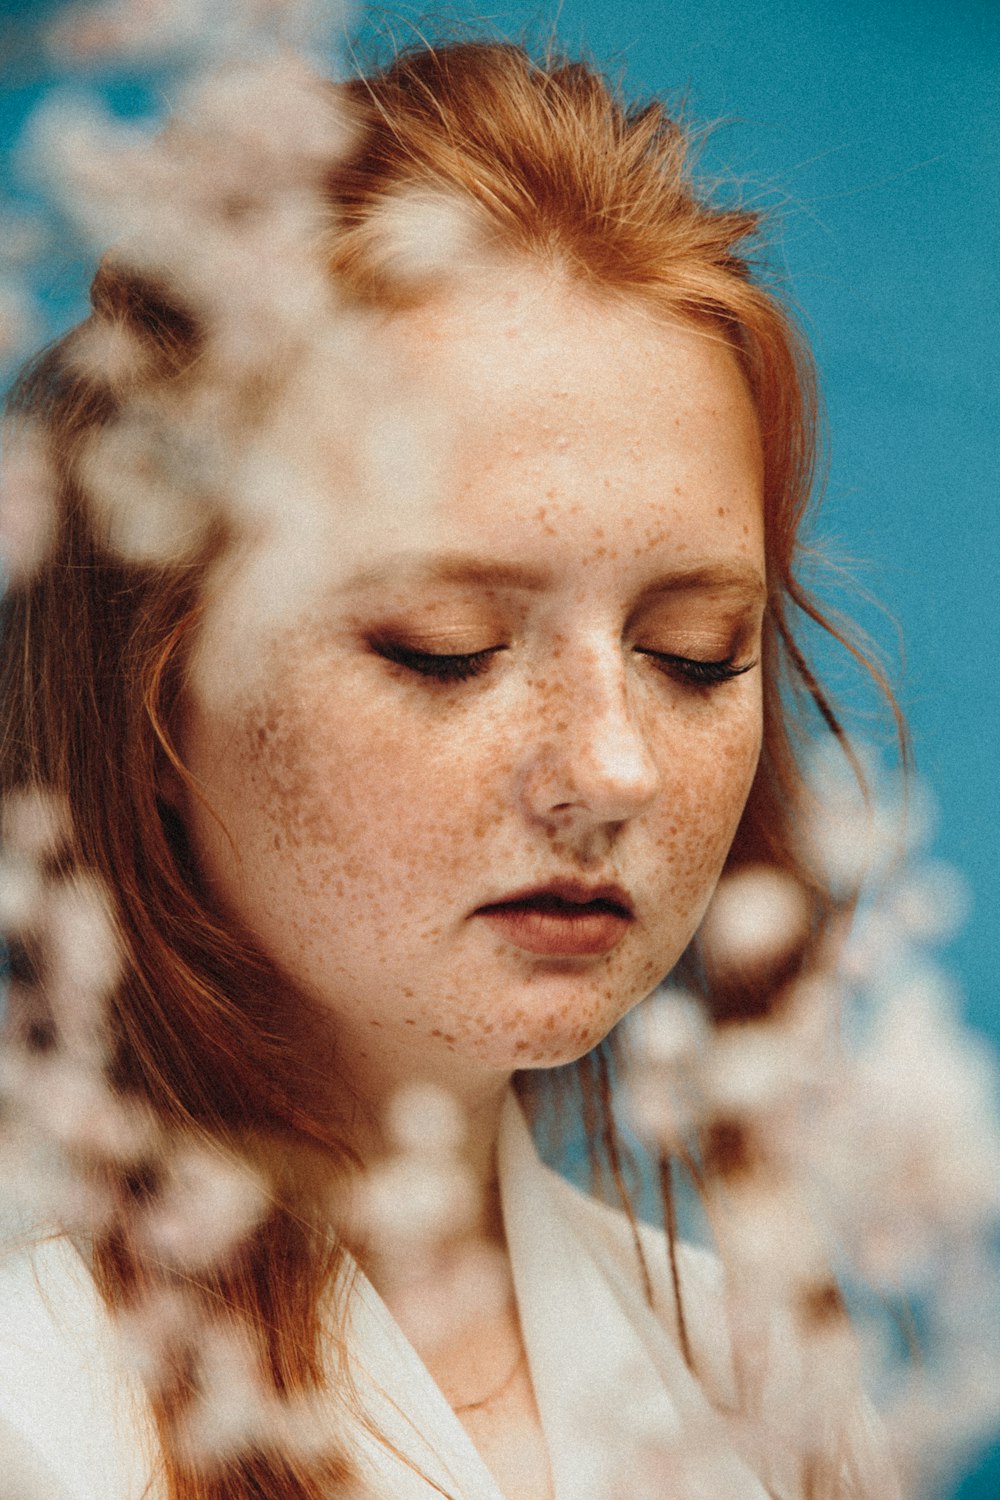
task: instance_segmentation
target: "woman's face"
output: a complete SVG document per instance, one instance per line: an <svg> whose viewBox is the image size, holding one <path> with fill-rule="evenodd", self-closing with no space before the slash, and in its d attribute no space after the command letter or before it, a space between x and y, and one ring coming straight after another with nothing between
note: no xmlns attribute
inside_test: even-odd
<svg viewBox="0 0 1000 1500"><path fill-rule="evenodd" d="M309 540L297 607L253 624L239 605L271 566L261 548L244 558L210 601L198 644L182 745L205 800L187 799L187 821L206 884L285 972L329 1010L345 1068L373 1092L420 1075L463 1089L471 1078L566 1062L589 1049L668 972L691 938L716 883L755 773L762 733L760 642L765 572L759 436L751 403L731 351L713 335L661 322L640 307L612 306L539 271L522 269L474 295L456 293L387 320L374 337L373 363L396 371L423 411L443 414L447 441L434 483L370 487L365 499L346 497L340 449L344 397L319 360L264 434L268 454L281 457L328 508L328 525Z"/></svg>

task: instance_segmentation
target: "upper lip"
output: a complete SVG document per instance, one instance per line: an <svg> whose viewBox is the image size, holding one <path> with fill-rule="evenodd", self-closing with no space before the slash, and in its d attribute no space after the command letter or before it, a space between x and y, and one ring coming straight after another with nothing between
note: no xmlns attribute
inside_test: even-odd
<svg viewBox="0 0 1000 1500"><path fill-rule="evenodd" d="M550 896L575 905L584 905L599 901L607 902L629 916L634 915L632 903L627 893L618 884L606 883L591 885L578 879L554 879L543 884L523 888L506 894L480 907L480 911L523 902L543 896Z"/></svg>

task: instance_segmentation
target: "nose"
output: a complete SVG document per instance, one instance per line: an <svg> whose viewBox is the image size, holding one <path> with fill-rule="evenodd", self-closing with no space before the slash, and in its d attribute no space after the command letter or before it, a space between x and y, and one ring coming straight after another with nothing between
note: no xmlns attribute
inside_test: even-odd
<svg viewBox="0 0 1000 1500"><path fill-rule="evenodd" d="M522 768L521 791L523 806L530 819L560 827L623 823L641 814L653 802L661 781L647 732L632 700L619 647L602 660L597 651L586 652L578 671L560 673L559 682L543 684L536 731L531 735Z"/></svg>

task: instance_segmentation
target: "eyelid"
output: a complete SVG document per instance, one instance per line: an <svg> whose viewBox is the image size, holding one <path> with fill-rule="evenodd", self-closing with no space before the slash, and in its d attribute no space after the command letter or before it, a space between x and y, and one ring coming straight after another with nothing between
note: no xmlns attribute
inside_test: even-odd
<svg viewBox="0 0 1000 1500"><path fill-rule="evenodd" d="M388 632L374 637L372 643L377 647L386 647L414 655L430 657L441 656L456 657L477 655L489 650L506 649L506 645L496 636L485 636L481 633L476 637L467 632L451 635L438 633L427 635L417 632Z"/></svg>
<svg viewBox="0 0 1000 1500"><path fill-rule="evenodd" d="M719 660L726 656L735 657L758 649L764 611L758 608L730 608L689 600L666 599L645 610L626 625L626 638L667 655L675 655L692 660Z"/></svg>
<svg viewBox="0 0 1000 1500"><path fill-rule="evenodd" d="M377 655L420 677L441 682L461 682L478 675L486 669L492 656L509 648L500 643L472 652L428 652L394 639L376 639L370 642L371 648Z"/></svg>

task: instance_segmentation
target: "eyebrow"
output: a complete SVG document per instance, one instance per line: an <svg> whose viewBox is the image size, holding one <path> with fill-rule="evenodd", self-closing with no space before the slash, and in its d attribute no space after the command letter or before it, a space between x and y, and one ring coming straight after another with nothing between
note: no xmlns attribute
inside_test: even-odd
<svg viewBox="0 0 1000 1500"><path fill-rule="evenodd" d="M460 584L538 592L549 586L552 576L549 570L522 563L487 559L465 553L427 554L416 552L400 552L353 574L341 587L347 593L404 582ZM766 584L758 569L745 562L728 560L681 566L653 579L643 588L638 603L642 605L661 595L670 593L699 592L722 594L748 606L764 602L767 594Z"/></svg>
<svg viewBox="0 0 1000 1500"><path fill-rule="evenodd" d="M747 563L727 560L713 563L678 568L650 582L642 591L638 602L640 606L663 594L694 592L711 593L726 596L735 603L750 606L766 603L767 589L765 580L758 569Z"/></svg>
<svg viewBox="0 0 1000 1500"><path fill-rule="evenodd" d="M456 583L539 591L545 588L551 579L548 571L520 563L510 563L485 559L463 553L427 554L416 552L400 552L353 574L342 586L346 593L406 581L436 583Z"/></svg>

